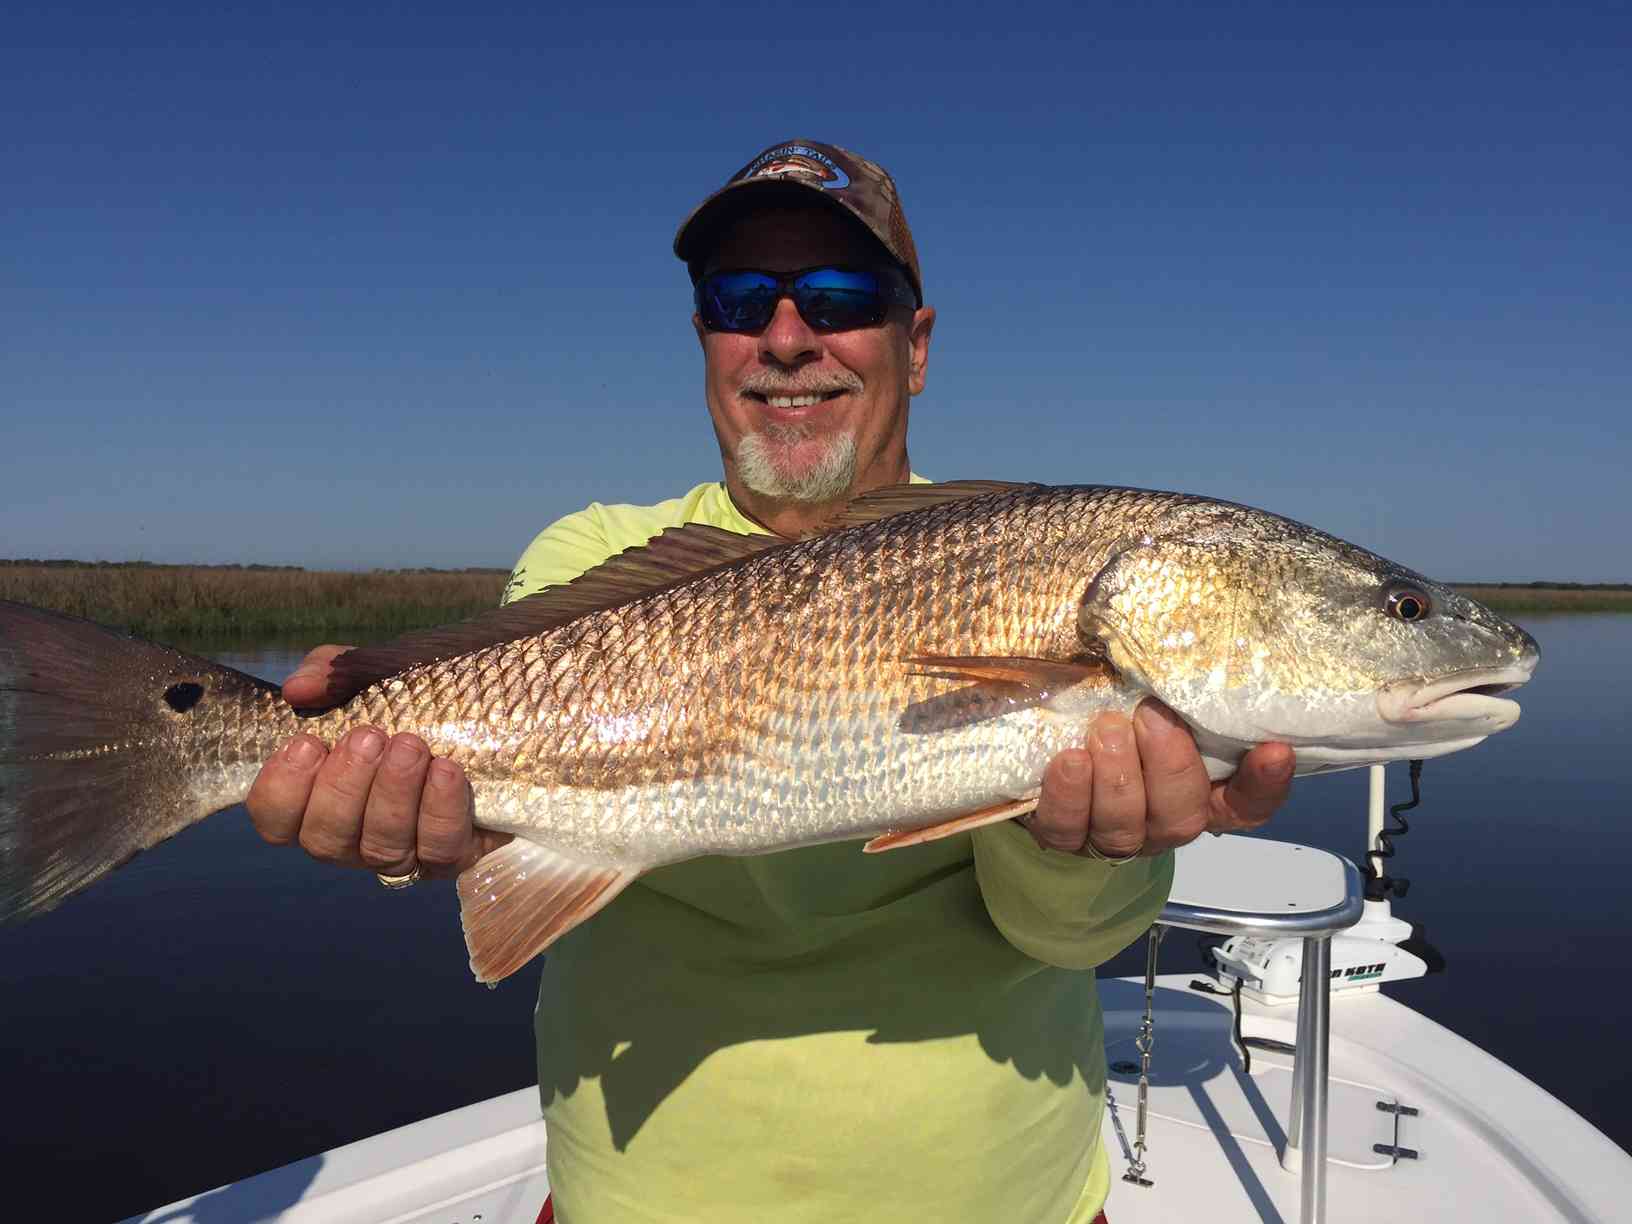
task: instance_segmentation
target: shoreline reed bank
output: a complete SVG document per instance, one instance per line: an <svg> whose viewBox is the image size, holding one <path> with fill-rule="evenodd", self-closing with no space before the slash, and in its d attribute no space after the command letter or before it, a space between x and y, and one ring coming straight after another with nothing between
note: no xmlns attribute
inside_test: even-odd
<svg viewBox="0 0 1632 1224"><path fill-rule="evenodd" d="M291 568L125 564L84 565L0 563L0 597L72 614L149 637L261 638L283 636L335 641L335 633L387 635L461 620L496 606L509 572L495 569L343 572Z"/></svg>
<svg viewBox="0 0 1632 1224"><path fill-rule="evenodd" d="M499 569L436 570L318 571L291 567L175 566L140 563L100 563L0 561L0 597L72 614L151 637L262 638L276 636L332 641L337 633L388 635L464 619L496 605L508 575ZM1503 613L1632 612L1632 584L1468 583L1455 587Z"/></svg>

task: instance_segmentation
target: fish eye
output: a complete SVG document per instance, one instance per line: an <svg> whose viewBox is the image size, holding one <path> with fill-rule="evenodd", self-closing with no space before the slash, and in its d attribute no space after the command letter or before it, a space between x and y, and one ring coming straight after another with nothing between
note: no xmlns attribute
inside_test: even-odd
<svg viewBox="0 0 1632 1224"><path fill-rule="evenodd" d="M1431 600L1425 592L1412 587L1401 586L1391 589L1385 600L1385 611L1394 618L1409 623L1425 619L1432 610Z"/></svg>

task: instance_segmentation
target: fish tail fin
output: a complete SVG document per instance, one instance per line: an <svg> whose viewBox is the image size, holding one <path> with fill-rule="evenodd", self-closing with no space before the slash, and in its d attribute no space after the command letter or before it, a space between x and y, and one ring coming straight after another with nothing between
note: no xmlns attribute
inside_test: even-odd
<svg viewBox="0 0 1632 1224"><path fill-rule="evenodd" d="M82 619L0 600L0 921L23 919L47 911L135 855L242 798L264 746L240 729L263 724L270 733L282 719L277 686L217 664L164 648ZM260 703L269 716L254 720L241 717Z"/></svg>

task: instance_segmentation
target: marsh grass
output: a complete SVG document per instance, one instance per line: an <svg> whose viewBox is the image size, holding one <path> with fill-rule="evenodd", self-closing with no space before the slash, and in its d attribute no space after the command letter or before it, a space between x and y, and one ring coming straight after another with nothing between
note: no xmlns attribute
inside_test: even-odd
<svg viewBox="0 0 1632 1224"><path fill-rule="evenodd" d="M69 613L154 638L201 637L225 640L280 635L317 641L401 632L463 619L496 605L508 574L497 570L332 572L285 568L0 562L0 597Z"/></svg>
<svg viewBox="0 0 1632 1224"><path fill-rule="evenodd" d="M170 566L141 563L101 563L0 561L0 597L66 612L151 637L230 640L279 637L312 641L347 640L397 633L463 619L497 605L507 574L493 569L342 572L276 567ZM1512 584L1456 584L1458 589L1502 612L1632 612L1632 585Z"/></svg>
<svg viewBox="0 0 1632 1224"><path fill-rule="evenodd" d="M1454 584L1456 590L1499 612L1632 612L1632 584L1601 584L1493 583L1489 584Z"/></svg>

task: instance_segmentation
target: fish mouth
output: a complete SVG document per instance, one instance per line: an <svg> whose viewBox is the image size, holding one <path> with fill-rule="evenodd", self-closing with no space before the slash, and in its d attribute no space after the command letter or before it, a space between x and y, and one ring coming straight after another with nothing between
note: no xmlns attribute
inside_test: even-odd
<svg viewBox="0 0 1632 1224"><path fill-rule="evenodd" d="M1386 686L1377 696L1377 710L1385 722L1396 724L1426 724L1453 723L1496 731L1512 725L1519 719L1520 705L1501 696L1530 680L1538 658L1532 655L1514 664L1493 668L1464 670L1428 681L1415 679Z"/></svg>

